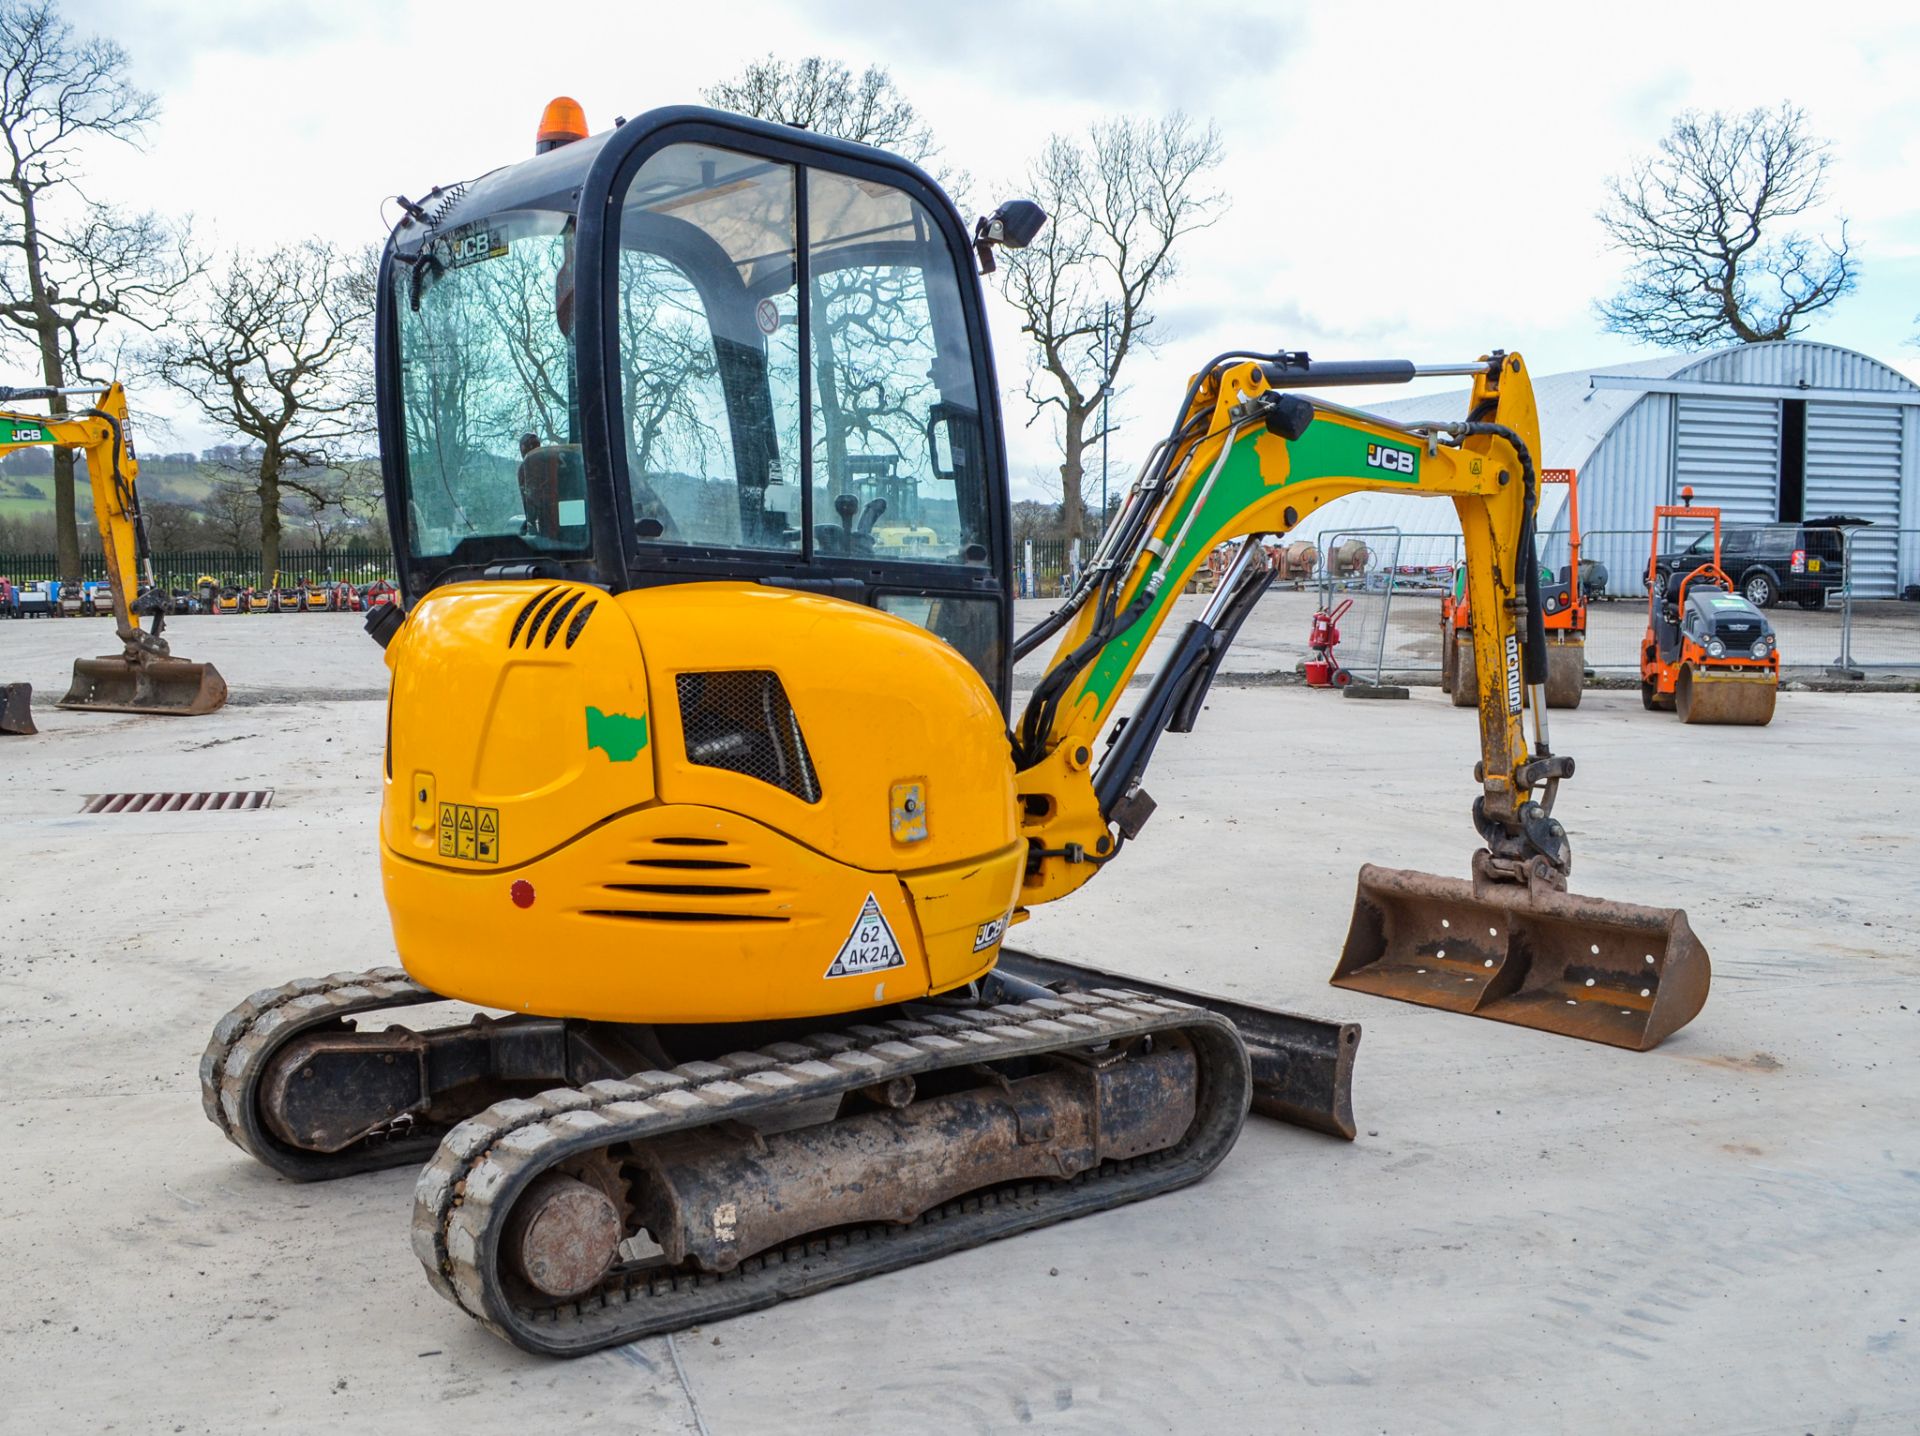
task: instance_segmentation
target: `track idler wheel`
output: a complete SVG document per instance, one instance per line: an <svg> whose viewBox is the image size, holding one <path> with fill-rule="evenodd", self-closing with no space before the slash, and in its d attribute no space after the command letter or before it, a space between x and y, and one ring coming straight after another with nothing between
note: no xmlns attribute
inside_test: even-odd
<svg viewBox="0 0 1920 1436"><path fill-rule="evenodd" d="M1687 663L1679 672L1672 704L1682 723L1739 726L1766 726L1774 714L1778 681L1770 671L1753 672L1700 670Z"/></svg>
<svg viewBox="0 0 1920 1436"><path fill-rule="evenodd" d="M511 1213L502 1249L510 1272L546 1298L561 1301L574 1299L596 1288L615 1260L622 1237L621 1214L604 1190L563 1172L552 1171L538 1177Z"/></svg>

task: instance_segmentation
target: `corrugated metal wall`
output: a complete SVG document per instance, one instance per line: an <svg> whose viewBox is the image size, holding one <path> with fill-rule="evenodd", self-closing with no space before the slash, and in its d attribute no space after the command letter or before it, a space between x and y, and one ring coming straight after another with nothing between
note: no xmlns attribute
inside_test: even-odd
<svg viewBox="0 0 1920 1436"><path fill-rule="evenodd" d="M1908 585L1920 584L1920 407L1908 406L1903 408L1903 431L1902 528L1899 540L1899 581L1903 590Z"/></svg>
<svg viewBox="0 0 1920 1436"><path fill-rule="evenodd" d="M1804 515L1808 518L1842 514L1868 519L1874 528L1855 534L1851 551L1853 591L1857 596L1883 598L1898 594L1896 531L1901 520L1902 410L1894 405L1839 404L1810 401L1807 405Z"/></svg>
<svg viewBox="0 0 1920 1436"><path fill-rule="evenodd" d="M1681 487L1692 486L1697 504L1720 507L1723 523L1770 522L1777 518L1780 416L1779 400L1679 395L1675 404L1674 480Z"/></svg>
<svg viewBox="0 0 1920 1436"><path fill-rule="evenodd" d="M1738 346L1713 353L1677 371L1674 377L1694 381L1739 383L1796 387L1913 391L1912 381L1882 362L1858 352L1813 342L1789 340L1777 342Z"/></svg>
<svg viewBox="0 0 1920 1436"><path fill-rule="evenodd" d="M1652 507L1672 501L1673 395L1649 394L1635 402L1600 442L1580 477L1580 509L1585 539L1583 555L1607 565L1611 593L1638 596L1647 559Z"/></svg>

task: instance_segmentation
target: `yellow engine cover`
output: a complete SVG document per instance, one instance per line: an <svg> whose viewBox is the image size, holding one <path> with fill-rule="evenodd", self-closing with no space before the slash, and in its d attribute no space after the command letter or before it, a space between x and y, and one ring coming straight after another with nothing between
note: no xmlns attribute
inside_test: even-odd
<svg viewBox="0 0 1920 1436"><path fill-rule="evenodd" d="M945 643L904 620L834 598L740 583L685 584L613 595L582 585L498 581L448 586L422 599L387 650L394 678L382 820L382 873L397 945L407 971L438 992L485 1005L550 1015L641 1022L714 1022L829 1014L900 1001L963 984L990 967L1022 874L1012 767L1002 715L974 669Z"/></svg>

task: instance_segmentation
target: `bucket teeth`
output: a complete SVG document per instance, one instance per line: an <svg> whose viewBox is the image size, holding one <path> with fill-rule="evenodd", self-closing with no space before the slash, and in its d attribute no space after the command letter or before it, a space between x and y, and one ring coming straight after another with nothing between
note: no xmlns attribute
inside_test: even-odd
<svg viewBox="0 0 1920 1436"><path fill-rule="evenodd" d="M1480 883L1370 865L1362 867L1348 940L1331 982L1337 986L1636 1050L1649 1050L1693 1018L1704 1004L1710 983L1710 960L1681 912L1500 883Z"/></svg>
<svg viewBox="0 0 1920 1436"><path fill-rule="evenodd" d="M58 706L64 709L198 717L219 709L228 699L227 685L213 665L174 658L112 656L75 660L71 687Z"/></svg>

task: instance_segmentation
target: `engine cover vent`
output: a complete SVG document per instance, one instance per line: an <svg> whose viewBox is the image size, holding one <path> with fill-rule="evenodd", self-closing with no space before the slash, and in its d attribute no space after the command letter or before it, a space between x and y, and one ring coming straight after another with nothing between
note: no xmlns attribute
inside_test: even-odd
<svg viewBox="0 0 1920 1436"><path fill-rule="evenodd" d="M569 589L562 585L541 589L526 601L512 625L507 642L509 649L519 645L531 650L537 637L543 647L550 648L565 626L564 644L569 650L578 639L599 600L590 589Z"/></svg>
<svg viewBox="0 0 1920 1436"><path fill-rule="evenodd" d="M777 675L762 669L678 674L676 679L687 758L694 764L725 769L765 782L811 804L820 801L821 789L798 720Z"/></svg>

